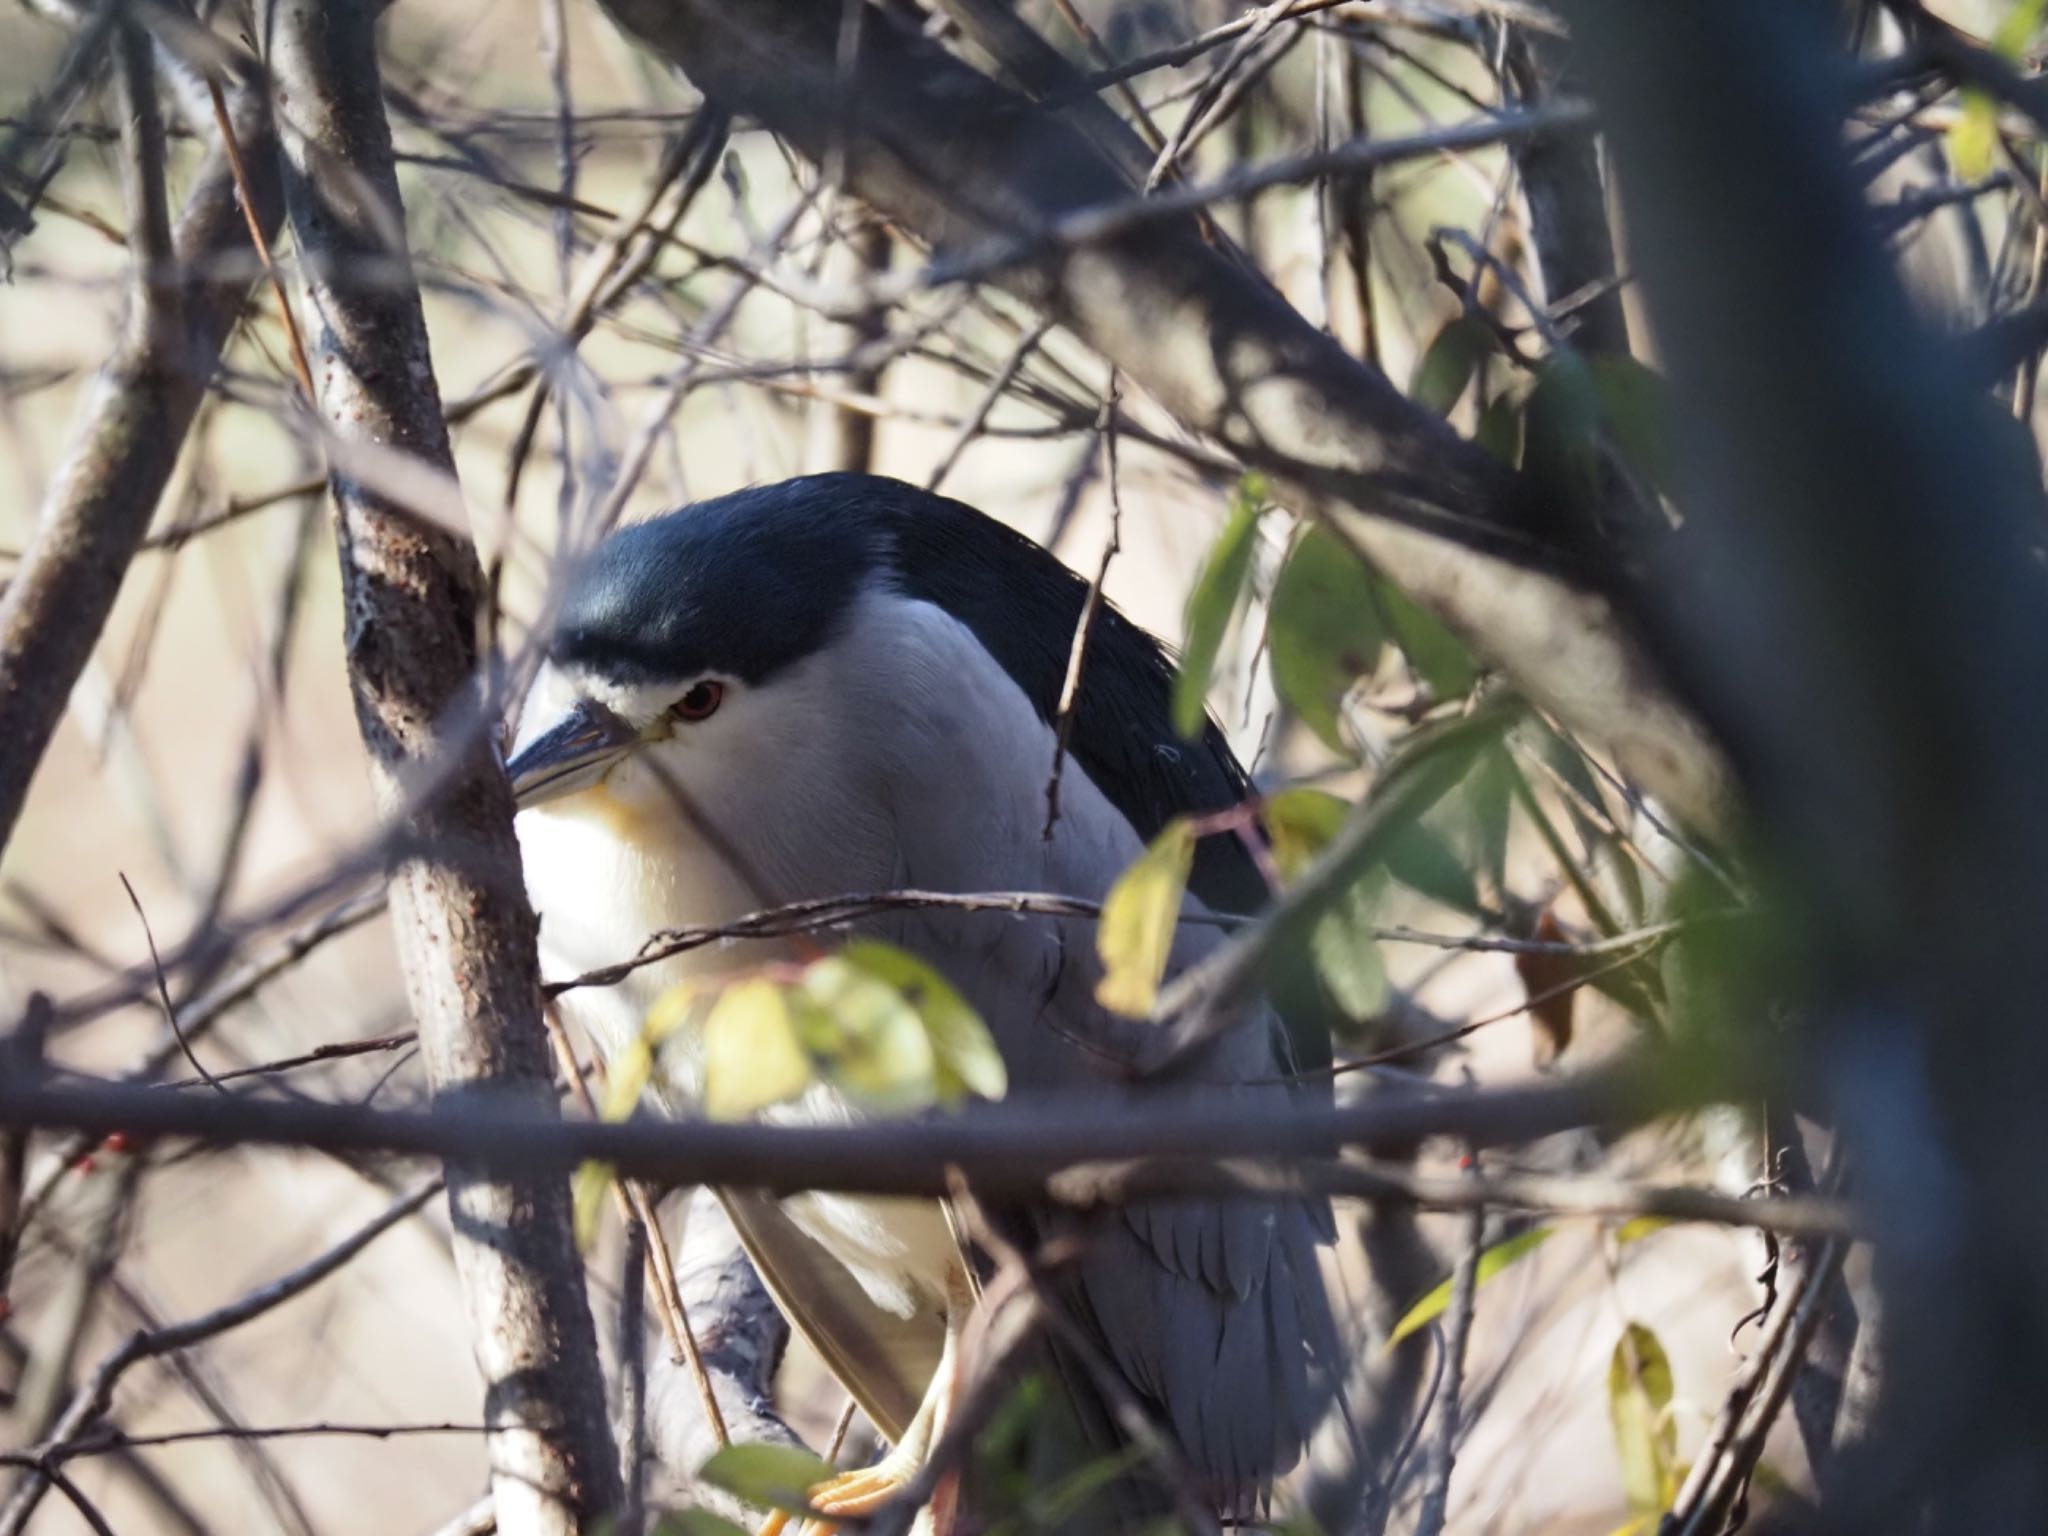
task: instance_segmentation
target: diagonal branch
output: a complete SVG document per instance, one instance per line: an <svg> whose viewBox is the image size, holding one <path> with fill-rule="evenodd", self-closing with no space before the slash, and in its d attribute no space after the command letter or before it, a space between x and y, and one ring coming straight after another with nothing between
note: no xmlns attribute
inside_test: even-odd
<svg viewBox="0 0 2048 1536"><path fill-rule="evenodd" d="M1628 772L1694 822L1717 822L1728 801L1720 754L1674 697L1618 606L1626 592L1605 552L1574 544L1568 518L1496 461L1404 397L1205 240L1192 217L1149 219L1074 250L1054 245L1002 274L1003 285L1074 331L1193 429L1225 444L1243 463L1268 473L1298 509L1332 521L1393 580L1512 673L1527 692L1612 751ZM757 0L742 8L704 0L605 0L613 17L727 107L753 115L818 161L844 142L846 187L938 249L1035 234L1068 214L1130 201L1127 182L1060 114L1034 108L935 45L871 10L856 58L839 57L840 0Z"/></svg>
<svg viewBox="0 0 2048 1536"><path fill-rule="evenodd" d="M172 271L150 270L146 244L137 251L144 264L118 347L87 398L39 518L34 539L0 600L0 848L5 846L23 806L30 782L110 611L128 564L141 543L204 393L216 360L242 310L253 266L231 166L218 148L202 168L172 240ZM248 164L253 223L274 232L281 216L271 124L252 92L236 100L237 132ZM139 149L155 163L154 187L161 190L161 135ZM145 236L155 221L140 208L131 209L130 224ZM177 282L175 324L163 315L171 279ZM135 166L138 189L150 186L144 165Z"/></svg>

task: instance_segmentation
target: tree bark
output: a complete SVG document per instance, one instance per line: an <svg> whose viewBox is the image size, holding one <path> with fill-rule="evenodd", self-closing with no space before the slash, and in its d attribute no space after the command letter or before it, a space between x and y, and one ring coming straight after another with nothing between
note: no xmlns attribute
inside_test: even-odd
<svg viewBox="0 0 2048 1536"><path fill-rule="evenodd" d="M710 1385L732 1443L801 1444L774 1409L774 1384L789 1337L789 1324L765 1290L715 1193L700 1187L669 1202L682 1232L675 1264L681 1301L689 1316ZM720 1445L689 1367L675 1360L658 1331L650 1330L646 1340L649 1453L660 1469L659 1502L672 1506L697 1505L736 1520L750 1519L752 1511L738 1499L698 1480L697 1472Z"/></svg>
<svg viewBox="0 0 2048 1536"><path fill-rule="evenodd" d="M475 715L480 568L471 542L418 519L346 474L329 473L338 515L349 677L379 806L403 817L415 849L393 878L391 908L412 1007L436 1100L512 1102L545 1116L555 1113L551 1060L540 1013L535 918L522 886L509 787ZM375 0L275 0L263 14L321 413L338 441L395 450L450 478L453 467L418 291L402 241L403 219L374 46ZM491 1471L498 1529L509 1536L586 1531L619 1504L621 1487L564 1178L490 1179L454 1164L447 1170L458 1267L468 1301L473 1348L486 1381ZM408 792L431 772L439 782L423 802Z"/></svg>
<svg viewBox="0 0 2048 1536"><path fill-rule="evenodd" d="M25 802L31 781L110 612L123 577L148 528L226 340L241 313L257 263L226 155L217 147L201 170L174 234L172 271L140 274L117 347L80 410L60 469L50 488L32 542L0 598L0 849L5 847ZM242 92L234 109L258 225L274 233L282 211L272 127L257 92ZM175 281L175 315L164 314L166 284ZM139 234L148 224L130 216Z"/></svg>
<svg viewBox="0 0 2048 1536"><path fill-rule="evenodd" d="M1509 672L1528 694L1613 752L1626 771L1695 825L1721 822L1731 797L1721 753L1674 694L1619 605L1632 591L1606 550L1572 533L1571 517L1342 349L1203 237L1196 219L1155 220L1005 267L995 280L1075 331L1182 420L1271 477L1294 508L1332 521L1389 577ZM844 165L848 189L939 249L1039 231L1060 215L1133 197L1126 180L1058 114L1035 108L876 9L866 12L857 57L840 58L841 0L604 0L615 20L684 71L706 95L767 125L814 159Z"/></svg>

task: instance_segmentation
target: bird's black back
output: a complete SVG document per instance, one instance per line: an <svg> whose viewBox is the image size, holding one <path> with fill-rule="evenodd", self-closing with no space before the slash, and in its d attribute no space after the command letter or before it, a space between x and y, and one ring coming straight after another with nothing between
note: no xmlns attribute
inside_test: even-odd
<svg viewBox="0 0 2048 1536"><path fill-rule="evenodd" d="M598 546L568 592L553 644L555 656L618 676L684 680L711 669L756 682L825 645L856 594L880 575L905 596L932 602L967 626L1023 692L1042 721L1053 725L1088 584L1040 545L968 505L885 477L840 473L803 477L715 498L621 530ZM1105 602L1093 622L1069 743L1072 758L1147 842L1175 816L1231 807L1246 794L1248 778L1212 721L1194 742L1181 740L1170 721L1174 664L1160 643ZM1202 838L1191 879L1193 892L1213 910L1249 914L1268 894L1258 870L1238 838Z"/></svg>

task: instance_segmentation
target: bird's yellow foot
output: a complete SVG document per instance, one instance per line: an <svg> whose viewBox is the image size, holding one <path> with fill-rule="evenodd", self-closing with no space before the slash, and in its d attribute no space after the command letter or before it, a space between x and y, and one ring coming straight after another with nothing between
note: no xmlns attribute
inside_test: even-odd
<svg viewBox="0 0 2048 1536"><path fill-rule="evenodd" d="M892 1465L893 1456L869 1468L847 1471L812 1486L805 1495L815 1515L804 1519L797 1529L797 1536L834 1536L838 1519L864 1517L876 1512L904 1488L916 1471L915 1466ZM786 1536L792 1517L784 1512L775 1512L760 1529L759 1536Z"/></svg>
<svg viewBox="0 0 2048 1536"><path fill-rule="evenodd" d="M873 1467L845 1472L811 1487L806 1495L813 1509L826 1516L860 1517L872 1514L906 1486L914 1469L893 1467L888 1458Z"/></svg>

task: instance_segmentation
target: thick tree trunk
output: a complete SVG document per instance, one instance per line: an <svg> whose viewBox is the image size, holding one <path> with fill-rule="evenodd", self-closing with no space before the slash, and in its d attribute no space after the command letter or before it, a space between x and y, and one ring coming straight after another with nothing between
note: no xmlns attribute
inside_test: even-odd
<svg viewBox="0 0 2048 1536"><path fill-rule="evenodd" d="M540 1013L534 916L522 887L510 790L478 716L476 630L482 574L471 542L414 517L347 473L335 472L349 674L380 806L401 817L414 844L392 884L392 914L426 1063L437 1098L509 1100L552 1113L552 1063ZM310 347L325 424L339 443L404 453L443 477L454 473L418 292L402 242L403 220L374 47L374 0L278 0L263 15L287 168L287 200L303 269ZM565 1179L487 1179L455 1165L448 1172L458 1266L468 1298L474 1352L488 1384L491 1467L499 1531L518 1535L587 1531L620 1501L620 1485Z"/></svg>

